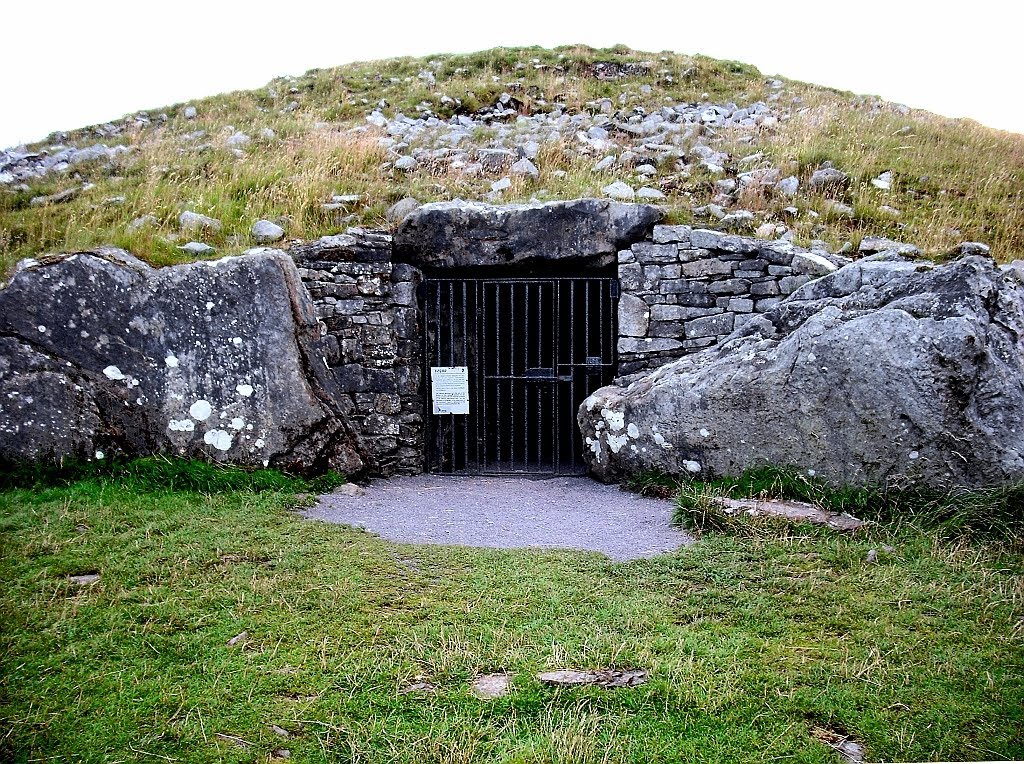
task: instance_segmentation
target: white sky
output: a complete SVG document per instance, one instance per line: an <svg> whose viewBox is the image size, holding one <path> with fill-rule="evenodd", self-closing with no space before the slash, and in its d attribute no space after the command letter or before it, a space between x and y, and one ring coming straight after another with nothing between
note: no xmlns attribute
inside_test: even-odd
<svg viewBox="0 0 1024 764"><path fill-rule="evenodd" d="M0 13L0 67L4 99L0 114L0 146L38 139L55 130L69 129L224 91L260 87L274 77L359 60L449 52L469 52L498 46L588 44L600 48L622 43L639 50L697 53L751 63L764 72L885 98L951 116L968 116L990 126L1024 133L1024 100L1020 94L1021 14L1013 1L929 2L721 0L717 2L593 0L578 3L565 0L441 0L406 3L397 0L236 2L220 0L73 0L51 0L45 3L9 2Z"/></svg>

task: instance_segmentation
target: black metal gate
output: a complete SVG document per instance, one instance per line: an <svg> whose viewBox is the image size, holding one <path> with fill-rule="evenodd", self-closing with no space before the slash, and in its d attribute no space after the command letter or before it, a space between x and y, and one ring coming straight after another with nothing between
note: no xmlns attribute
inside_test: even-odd
<svg viewBox="0 0 1024 764"><path fill-rule="evenodd" d="M429 472L568 474L579 474L586 471L576 413L582 401L597 388L610 383L615 374L618 282L610 278L495 278L461 279L428 279L424 284L427 421L427 468ZM469 414L432 414L430 366L469 367Z"/></svg>

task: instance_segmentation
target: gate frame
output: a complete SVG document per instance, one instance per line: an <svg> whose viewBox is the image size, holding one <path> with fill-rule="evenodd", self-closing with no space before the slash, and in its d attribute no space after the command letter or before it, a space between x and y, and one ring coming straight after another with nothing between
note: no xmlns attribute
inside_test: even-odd
<svg viewBox="0 0 1024 764"><path fill-rule="evenodd" d="M580 401L599 387L610 384L618 369L618 303L621 291L615 265L608 268L582 269L573 274L513 274L503 269L499 274L484 268L457 269L462 272L437 272L426 274L418 289L418 301L423 319L421 384L423 392L423 471L428 474L475 475L509 475L540 478L587 474L576 419L572 417L572 439L577 449L570 460L554 458L551 470L530 469L514 470L488 469L487 447L488 423L485 417L485 386L487 378L481 354L476 358L476 368L470 368L471 415L436 415L432 413L432 401L429 370L435 361L431 352L438 353L443 349L437 338L438 323L432 328L427 324L431 316L428 298L431 284L449 283L449 302L453 307L458 298L454 286L461 283L466 290L472 289L476 315L466 321L466 292L462 297L465 363L469 365L470 345L479 345L484 333L484 319L480 309L487 284L515 284L548 283L553 285L558 306L560 283L600 282L602 305L607 305L608 314L599 330L609 337L608 347L602 353L605 359L599 364L577 363L570 350L570 364L558 364L558 332L554 331L552 346L555 353L554 385L568 381L571 386L576 382L559 377L558 366L570 366L574 375L578 368L601 366L601 380L598 385L583 384L586 391ZM447 456L437 454L439 419L445 417L473 416L477 420L475 429L476 449L472 459L468 450L462 456L467 467L462 469L442 469ZM552 430L556 451L561 432L556 425ZM529 376L524 363L524 377L508 377L525 381ZM571 299L578 299L573 290Z"/></svg>

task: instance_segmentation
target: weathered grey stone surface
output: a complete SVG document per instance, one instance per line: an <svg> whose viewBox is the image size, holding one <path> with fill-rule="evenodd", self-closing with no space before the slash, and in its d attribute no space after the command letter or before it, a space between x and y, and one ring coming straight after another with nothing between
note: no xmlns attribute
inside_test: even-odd
<svg viewBox="0 0 1024 764"><path fill-rule="evenodd" d="M790 466L838 483L861 484L908 478L929 486L998 484L1024 477L1024 290L985 257L969 256L944 266L907 262L856 262L806 284L765 314L758 316L711 349L670 363L625 387L604 387L586 400L578 415L593 473L606 481L654 468L678 474L724 475L763 465Z"/></svg>
<svg viewBox="0 0 1024 764"><path fill-rule="evenodd" d="M284 238L285 232L283 227L271 221L265 220L259 220L252 226L251 233L255 241L262 244L267 244L276 242Z"/></svg>
<svg viewBox="0 0 1024 764"><path fill-rule="evenodd" d="M617 252L644 238L662 217L662 212L653 206L624 204L607 200L582 199L542 204L496 206L460 201L424 205L407 216L394 235L395 259L419 266L445 267L475 265L494 265L567 259L591 259L606 256L613 258Z"/></svg>
<svg viewBox="0 0 1024 764"><path fill-rule="evenodd" d="M386 219L389 224L396 225L402 222L409 214L420 206L420 202L416 199L412 197L405 197L389 207L386 213Z"/></svg>
<svg viewBox="0 0 1024 764"><path fill-rule="evenodd" d="M184 211L179 216L179 225L182 231L190 232L197 231L211 231L216 232L221 230L222 224L220 220L191 211Z"/></svg>
<svg viewBox="0 0 1024 764"><path fill-rule="evenodd" d="M313 306L290 257L278 251L154 270L122 250L107 249L56 257L46 262L26 261L0 295L0 455L0 461L87 459L161 453L245 465L268 465L311 473L330 468L352 474L365 467L357 440L339 406L334 379L325 366Z"/></svg>

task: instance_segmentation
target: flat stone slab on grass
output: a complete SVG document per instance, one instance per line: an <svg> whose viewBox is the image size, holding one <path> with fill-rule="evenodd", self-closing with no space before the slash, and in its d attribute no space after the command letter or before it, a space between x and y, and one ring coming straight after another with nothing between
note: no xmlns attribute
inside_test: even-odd
<svg viewBox="0 0 1024 764"><path fill-rule="evenodd" d="M476 677L471 684L471 692L476 698L487 700L503 697L508 694L512 677L506 673L494 673Z"/></svg>
<svg viewBox="0 0 1024 764"><path fill-rule="evenodd" d="M693 542L692 536L672 526L673 503L669 501L645 498L581 476L536 480L513 477L423 475L396 478L371 484L362 496L322 495L316 505L303 513L308 518L361 527L394 542L497 548L538 548L598 551L617 561L655 557Z"/></svg>
<svg viewBox="0 0 1024 764"><path fill-rule="evenodd" d="M738 500L723 498L720 502L724 510L729 514L741 512L753 517L766 516L794 522L807 522L813 524L826 526L839 531L855 531L867 524L847 513L838 513L825 510L804 502L794 501L743 499Z"/></svg>
<svg viewBox="0 0 1024 764"><path fill-rule="evenodd" d="M596 685L608 689L624 687L635 687L646 683L648 679L648 671L640 669L621 670L605 669L594 671L583 671L571 669L537 673L537 679L545 684L558 687L566 687L588 685Z"/></svg>

